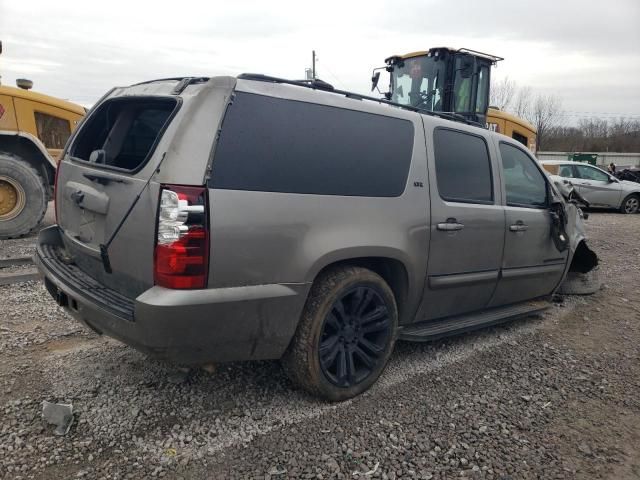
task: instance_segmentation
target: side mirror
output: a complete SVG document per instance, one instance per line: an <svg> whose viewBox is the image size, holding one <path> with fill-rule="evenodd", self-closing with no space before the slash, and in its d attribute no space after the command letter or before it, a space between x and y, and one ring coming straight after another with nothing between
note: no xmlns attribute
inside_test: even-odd
<svg viewBox="0 0 640 480"><path fill-rule="evenodd" d="M372 83L371 91L373 92L377 87L379 80L380 76L380 72L378 71L374 73L371 79Z"/></svg>
<svg viewBox="0 0 640 480"><path fill-rule="evenodd" d="M609 178L609 183L616 183L620 181L615 177L612 175L610 175Z"/></svg>

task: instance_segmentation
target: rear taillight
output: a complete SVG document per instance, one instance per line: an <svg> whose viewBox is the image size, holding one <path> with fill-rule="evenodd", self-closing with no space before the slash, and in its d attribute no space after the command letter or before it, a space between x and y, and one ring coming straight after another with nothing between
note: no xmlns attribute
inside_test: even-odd
<svg viewBox="0 0 640 480"><path fill-rule="evenodd" d="M207 283L209 252L208 205L207 191L205 187L162 185L160 195L156 244L154 256L154 281L156 285L174 289L190 289L205 288Z"/></svg>

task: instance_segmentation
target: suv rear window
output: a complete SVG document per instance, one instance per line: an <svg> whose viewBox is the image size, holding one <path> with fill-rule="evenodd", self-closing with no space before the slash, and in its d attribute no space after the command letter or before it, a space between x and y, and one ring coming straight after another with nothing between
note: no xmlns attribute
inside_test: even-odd
<svg viewBox="0 0 640 480"><path fill-rule="evenodd" d="M70 154L73 158L128 171L137 171L145 164L177 104L176 99L155 99L137 98L135 99L115 99L105 102L89 118L85 126L80 130L71 148Z"/></svg>
<svg viewBox="0 0 640 480"><path fill-rule="evenodd" d="M215 154L211 184L212 188L225 189L329 195L391 197L401 195L405 188L412 154L414 134L413 124L406 120L328 106L238 92L225 117Z"/></svg>

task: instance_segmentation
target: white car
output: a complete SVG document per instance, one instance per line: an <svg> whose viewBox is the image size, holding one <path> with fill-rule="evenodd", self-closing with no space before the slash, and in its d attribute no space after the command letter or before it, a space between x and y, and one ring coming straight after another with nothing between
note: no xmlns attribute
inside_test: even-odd
<svg viewBox="0 0 640 480"><path fill-rule="evenodd" d="M640 183L619 180L602 169L588 164L569 161L556 161L549 160L539 162L549 172L554 181L564 183L571 183L586 200L590 202L590 207L599 208L611 208L618 209L623 213L630 214L637 213L640 209Z"/></svg>

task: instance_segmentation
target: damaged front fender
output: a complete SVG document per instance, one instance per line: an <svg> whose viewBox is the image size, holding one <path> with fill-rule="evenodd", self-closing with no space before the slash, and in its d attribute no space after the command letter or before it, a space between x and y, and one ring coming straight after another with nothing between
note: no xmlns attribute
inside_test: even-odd
<svg viewBox="0 0 640 480"><path fill-rule="evenodd" d="M571 184L561 185L554 181L557 188L554 192L556 199L562 202L562 210L565 223L561 233L554 233L554 235L566 235L567 244L569 251L569 265L564 278L558 289L558 293L565 294L588 294L595 293L600 287L597 268L599 261L597 254L588 247L586 240L585 217L577 202L589 205L583 198L579 196ZM560 240L554 239L557 245Z"/></svg>

